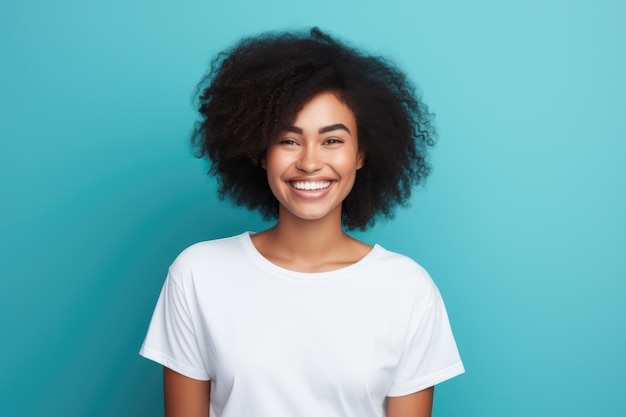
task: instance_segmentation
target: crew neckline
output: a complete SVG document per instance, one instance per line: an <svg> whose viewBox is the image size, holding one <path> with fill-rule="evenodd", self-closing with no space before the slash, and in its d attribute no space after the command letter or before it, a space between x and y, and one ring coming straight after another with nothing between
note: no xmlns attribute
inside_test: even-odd
<svg viewBox="0 0 626 417"><path fill-rule="evenodd" d="M252 242L251 237L256 232L246 231L239 236L247 253L251 256L253 260L265 269L284 277L295 279L316 281L341 277L349 275L363 268L382 251L384 250L380 245L374 244L372 248L366 255L356 262L347 266L339 268L334 270L322 272L304 272L296 271L279 266L273 263L263 256L257 249Z"/></svg>

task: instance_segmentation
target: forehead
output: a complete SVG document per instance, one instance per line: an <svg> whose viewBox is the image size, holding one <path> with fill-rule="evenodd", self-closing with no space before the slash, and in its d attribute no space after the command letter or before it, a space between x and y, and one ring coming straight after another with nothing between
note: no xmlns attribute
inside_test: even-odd
<svg viewBox="0 0 626 417"><path fill-rule="evenodd" d="M308 125L317 124L318 126L325 125L330 125L342 123L347 125L356 126L356 119L354 113L344 101L340 99L336 93L328 91L320 93L315 95L304 104L301 110L297 113L293 124L298 127L302 124Z"/></svg>

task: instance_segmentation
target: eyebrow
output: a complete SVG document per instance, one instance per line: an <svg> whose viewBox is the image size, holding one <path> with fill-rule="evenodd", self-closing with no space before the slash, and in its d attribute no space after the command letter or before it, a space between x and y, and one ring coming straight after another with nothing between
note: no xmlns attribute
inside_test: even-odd
<svg viewBox="0 0 626 417"><path fill-rule="evenodd" d="M320 134L330 132L336 130L343 130L351 134L350 129L349 131L348 127L343 124L339 123L340 124L335 124L323 127L318 130L318 134L319 132Z"/></svg>
<svg viewBox="0 0 626 417"><path fill-rule="evenodd" d="M319 134L327 133L332 131L339 130L343 130L351 134L351 133L347 126L341 123L331 125L322 127L318 131ZM294 126L287 126L283 131L288 132L299 134L303 134L303 130L301 128Z"/></svg>

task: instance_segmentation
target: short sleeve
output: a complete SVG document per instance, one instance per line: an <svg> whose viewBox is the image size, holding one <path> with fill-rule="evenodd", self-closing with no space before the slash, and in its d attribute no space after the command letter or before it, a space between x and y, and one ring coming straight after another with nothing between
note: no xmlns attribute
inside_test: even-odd
<svg viewBox="0 0 626 417"><path fill-rule="evenodd" d="M387 396L404 396L428 388L453 377L463 373L464 369L451 329L445 306L437 288L435 287L431 296L429 305L417 321L417 325L411 326L408 340L396 370L395 377Z"/></svg>
<svg viewBox="0 0 626 417"><path fill-rule="evenodd" d="M199 380L210 380L209 375L203 364L202 357L199 347L187 298L182 286L176 281L171 269L166 279L157 302L146 337L140 351L140 355L158 363L188 377Z"/></svg>

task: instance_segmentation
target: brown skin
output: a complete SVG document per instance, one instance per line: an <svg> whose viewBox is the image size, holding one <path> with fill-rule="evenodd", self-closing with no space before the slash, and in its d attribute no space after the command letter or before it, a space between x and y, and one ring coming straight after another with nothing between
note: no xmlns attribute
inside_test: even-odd
<svg viewBox="0 0 626 417"><path fill-rule="evenodd" d="M210 381L201 381L186 377L164 366L163 371L164 403L165 417L209 417L210 390Z"/></svg>
<svg viewBox="0 0 626 417"><path fill-rule="evenodd" d="M353 185L356 172L363 166L366 156L359 150L357 136L356 121L351 110L331 93L321 93L304 106L291 127L269 146L261 165L267 170L270 187L280 203L278 221L275 226L251 237L252 242L258 251L271 262L286 269L302 272L324 272L339 269L357 262L369 253L373 247L344 234L341 223L341 205ZM190 379L164 367L165 417L209 417L210 382ZM387 417L431 417L434 388L399 397L389 397L387 403ZM330 181L333 185L325 191L307 193L292 189L293 181Z"/></svg>
<svg viewBox="0 0 626 417"><path fill-rule="evenodd" d="M397 397L388 397L387 410L387 417L431 417L434 391L434 387L431 387L409 395Z"/></svg>

